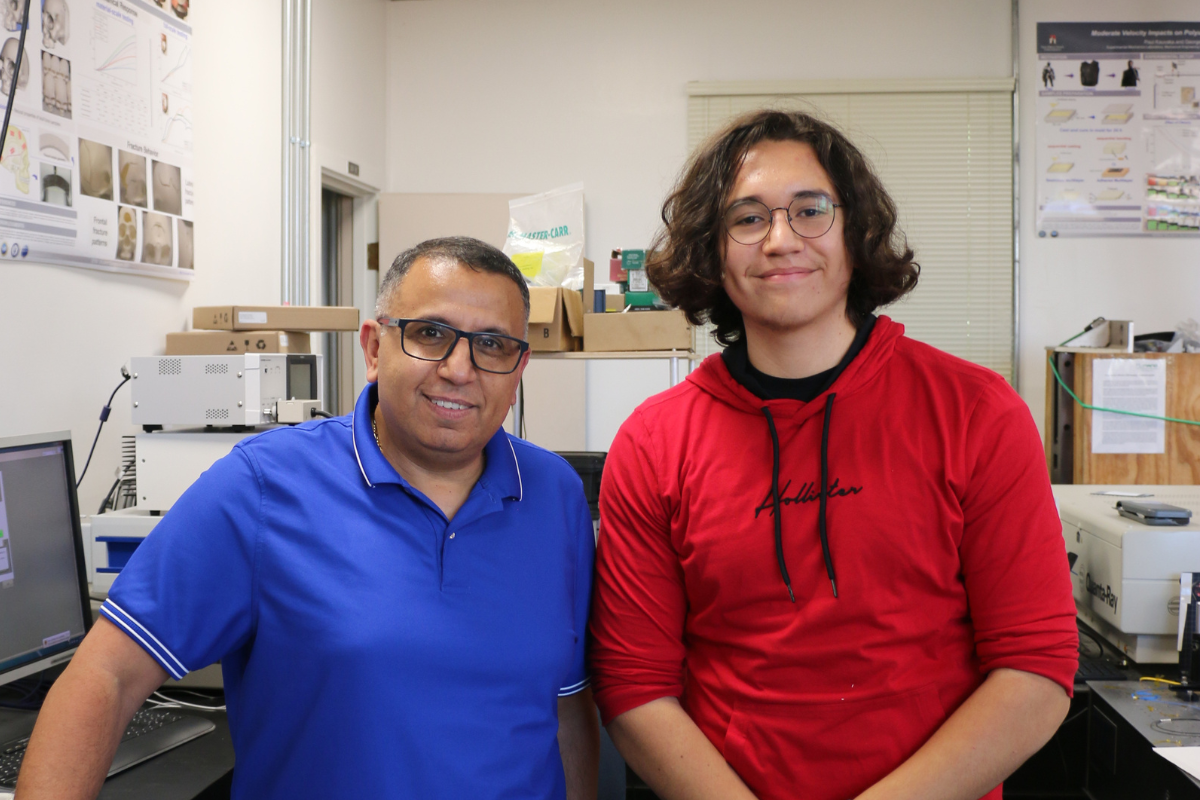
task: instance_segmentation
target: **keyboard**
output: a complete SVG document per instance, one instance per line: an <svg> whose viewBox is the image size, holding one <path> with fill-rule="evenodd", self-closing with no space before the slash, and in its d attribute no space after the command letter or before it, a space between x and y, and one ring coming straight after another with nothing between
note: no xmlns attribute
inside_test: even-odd
<svg viewBox="0 0 1200 800"><path fill-rule="evenodd" d="M108 772L110 776L210 732L215 729L215 723L201 717L176 713L166 709L143 708L138 710L131 720L117 749L112 767ZM29 739L28 736L0 744L0 790L14 788Z"/></svg>
<svg viewBox="0 0 1200 800"><path fill-rule="evenodd" d="M1124 670L1102 658L1080 656L1074 683L1079 684L1091 680L1125 680L1129 677Z"/></svg>

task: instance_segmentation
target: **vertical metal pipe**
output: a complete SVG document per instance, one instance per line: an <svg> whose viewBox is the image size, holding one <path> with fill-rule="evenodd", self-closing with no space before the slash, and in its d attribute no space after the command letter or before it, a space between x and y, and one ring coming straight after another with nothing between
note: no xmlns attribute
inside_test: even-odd
<svg viewBox="0 0 1200 800"><path fill-rule="evenodd" d="M292 257L290 265L292 288L291 304L304 306L303 293L305 288L302 279L303 270L301 265L303 232L299 219L301 204L304 200L303 187L303 174L301 166L301 122L304 112L302 100L304 90L300 65L303 55L302 18L303 0L291 0L293 5L292 48L293 58L290 66L292 85L292 111L290 145L291 150L292 188L290 225Z"/></svg>
<svg viewBox="0 0 1200 800"><path fill-rule="evenodd" d="M291 72L292 50L292 0L281 0L282 6L282 102L281 125L282 129L281 176L282 191L281 206L281 302L288 303L291 299L291 191L291 121L292 108L291 99L292 87Z"/></svg>
<svg viewBox="0 0 1200 800"><path fill-rule="evenodd" d="M283 155L281 160L282 172L282 301L294 305L310 304L311 255L310 160L311 0L282 0L284 29L283 50Z"/></svg>
<svg viewBox="0 0 1200 800"><path fill-rule="evenodd" d="M301 33L303 37L303 58L301 78L303 88L302 117L300 121L301 153L301 167L303 171L301 204L302 212L300 229L303 242L300 266L302 285L300 305L309 305L311 289L311 169L310 147L311 123L311 0L301 0L303 24Z"/></svg>

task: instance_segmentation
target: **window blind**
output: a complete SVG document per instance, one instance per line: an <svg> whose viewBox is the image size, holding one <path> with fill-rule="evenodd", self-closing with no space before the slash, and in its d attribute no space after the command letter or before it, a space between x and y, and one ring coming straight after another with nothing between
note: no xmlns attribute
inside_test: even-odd
<svg viewBox="0 0 1200 800"><path fill-rule="evenodd" d="M688 85L688 145L690 151L736 116L763 107L805 110L837 125L871 161L898 208L900 228L922 269L916 290L884 311L904 325L909 336L991 369L1012 381L1014 344L1012 79L945 80L695 83ZM695 330L697 353L708 354L719 349L708 326Z"/></svg>

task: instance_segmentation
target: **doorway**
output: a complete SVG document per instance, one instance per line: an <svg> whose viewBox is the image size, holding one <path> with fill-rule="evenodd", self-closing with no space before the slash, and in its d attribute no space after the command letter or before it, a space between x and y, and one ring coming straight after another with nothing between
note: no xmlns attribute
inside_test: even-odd
<svg viewBox="0 0 1200 800"><path fill-rule="evenodd" d="M324 187L322 191L321 286L320 304L328 306L353 306L353 198ZM322 387L326 409L337 416L352 412L355 399L353 382L354 332L330 332L319 334L323 354Z"/></svg>

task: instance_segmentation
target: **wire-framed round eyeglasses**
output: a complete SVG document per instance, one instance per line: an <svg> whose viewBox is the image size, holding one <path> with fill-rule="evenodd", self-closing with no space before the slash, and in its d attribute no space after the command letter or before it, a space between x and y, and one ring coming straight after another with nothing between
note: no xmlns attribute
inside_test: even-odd
<svg viewBox="0 0 1200 800"><path fill-rule="evenodd" d="M837 208L841 206L823 194L805 194L795 197L787 207L771 208L757 200L747 199L736 202L726 211L723 220L726 231L735 242L746 245L758 244L767 238L773 225L775 211L785 211L789 225L796 235L806 239L820 238L832 228Z"/></svg>

